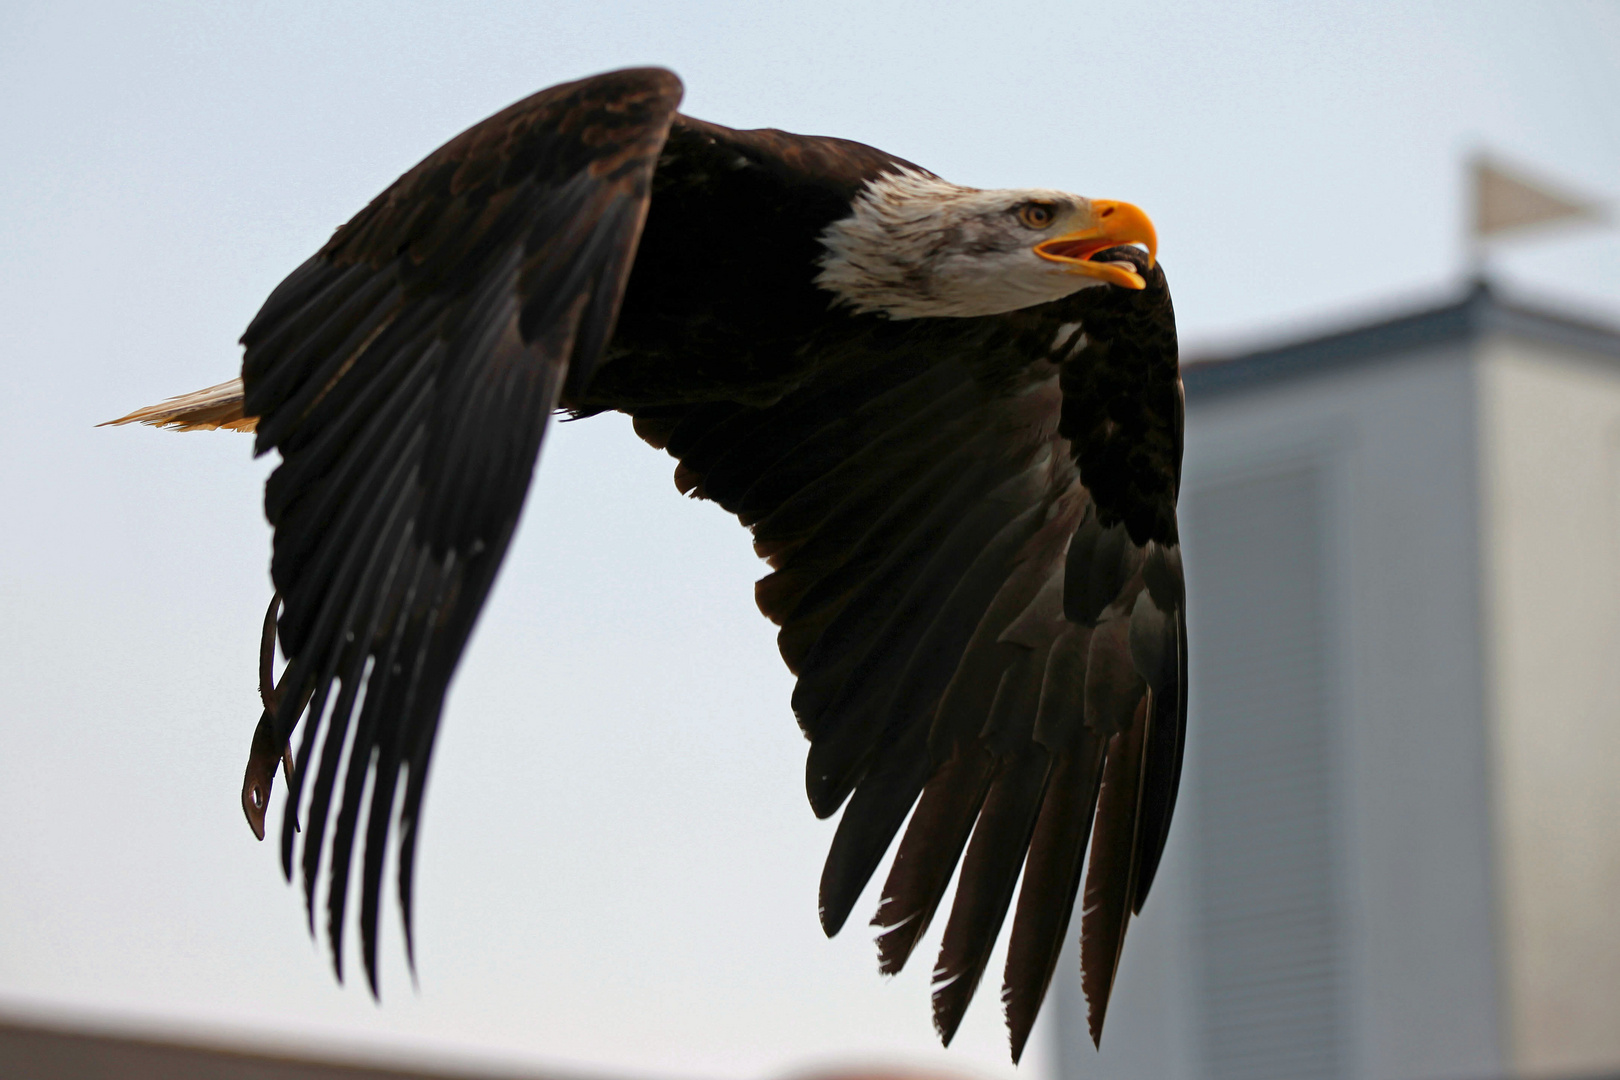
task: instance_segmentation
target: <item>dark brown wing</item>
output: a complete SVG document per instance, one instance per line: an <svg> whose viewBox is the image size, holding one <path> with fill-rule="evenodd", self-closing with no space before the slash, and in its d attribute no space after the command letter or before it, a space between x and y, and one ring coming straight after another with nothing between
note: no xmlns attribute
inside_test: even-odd
<svg viewBox="0 0 1620 1080"><path fill-rule="evenodd" d="M379 888L390 819L400 805L400 891L409 950L411 881L416 821L445 690L512 535L550 413L562 392L587 380L610 335L647 207L651 175L682 92L678 78L665 70L620 71L546 90L464 132L403 176L276 289L244 335L245 412L258 418L257 451L280 450L283 460L266 487L266 513L275 530L272 576L285 605L277 627L288 665L281 682L273 748L282 747L301 716L309 719L296 758L282 839L284 865L291 877L297 809L309 784L302 863L312 925L315 883L330 832L329 936L339 977L351 857L362 811L367 819L360 899L364 962L374 992ZM335 820L330 816L341 771L342 793Z"/></svg>
<svg viewBox="0 0 1620 1080"><path fill-rule="evenodd" d="M1173 316L1163 276L1132 250L1152 284L1142 293L1105 287L1001 319L877 321L802 387L764 407L733 403L636 408L637 432L678 458L677 485L737 513L774 569L756 588L761 611L781 625L780 650L799 679L792 704L810 743L806 788L818 816L844 809L822 877L821 916L828 934L837 932L914 805L875 919L883 971L899 971L925 930L960 860L962 875L936 970L935 1024L949 1042L985 968L1022 869L1025 879L1012 934L1004 997L1016 1060L1047 988L1077 893L1088 837L1095 837L1085 907L1083 960L1095 1031L1099 1030L1126 923L1148 892L1173 807L1184 723L1185 635L1175 507L1182 423Z"/></svg>

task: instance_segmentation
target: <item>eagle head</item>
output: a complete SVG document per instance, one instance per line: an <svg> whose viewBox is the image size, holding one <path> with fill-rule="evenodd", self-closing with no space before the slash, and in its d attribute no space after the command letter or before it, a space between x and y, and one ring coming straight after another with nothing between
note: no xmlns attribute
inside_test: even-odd
<svg viewBox="0 0 1620 1080"><path fill-rule="evenodd" d="M1156 253L1156 234L1150 219L1132 203L1093 199L1048 189L983 190L955 185L920 170L906 169L871 180L856 198L849 215L834 222L820 236L824 250L816 283L858 313L879 313L895 318L990 316L1055 300L1084 288L1108 285L1141 290L1145 283L1133 264L1116 260L1093 262L1092 255L1123 245L1142 244L1147 248L1149 268Z"/></svg>

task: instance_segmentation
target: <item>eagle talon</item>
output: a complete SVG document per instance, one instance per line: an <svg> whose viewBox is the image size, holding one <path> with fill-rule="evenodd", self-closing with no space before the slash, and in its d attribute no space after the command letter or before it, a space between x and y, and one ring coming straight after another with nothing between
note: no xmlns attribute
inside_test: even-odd
<svg viewBox="0 0 1620 1080"><path fill-rule="evenodd" d="M259 672L259 693L265 712L275 716L280 696L280 689L273 677L277 622L281 599L279 590L273 594L266 612L262 629Z"/></svg>
<svg viewBox="0 0 1620 1080"><path fill-rule="evenodd" d="M284 749L275 745L275 723L268 711L261 718L255 730L244 777L242 792L242 807L247 820L257 839L263 841L265 834L265 819L273 786L276 763L284 755Z"/></svg>

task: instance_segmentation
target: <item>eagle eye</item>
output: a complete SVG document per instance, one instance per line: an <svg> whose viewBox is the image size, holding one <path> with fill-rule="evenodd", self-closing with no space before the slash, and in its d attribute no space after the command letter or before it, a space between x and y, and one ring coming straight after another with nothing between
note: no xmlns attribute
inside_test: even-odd
<svg viewBox="0 0 1620 1080"><path fill-rule="evenodd" d="M1022 205L1017 211L1017 215L1021 223L1027 227L1034 229L1046 229L1055 219L1055 209L1051 204L1038 202L1030 202Z"/></svg>

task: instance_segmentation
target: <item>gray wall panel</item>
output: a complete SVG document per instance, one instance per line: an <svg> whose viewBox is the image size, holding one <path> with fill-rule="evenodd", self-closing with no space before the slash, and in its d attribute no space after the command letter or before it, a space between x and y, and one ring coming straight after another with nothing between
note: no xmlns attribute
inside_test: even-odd
<svg viewBox="0 0 1620 1080"><path fill-rule="evenodd" d="M1188 503L1189 527L1198 537L1201 587L1190 617L1200 643L1198 818L1193 942L1199 975L1199 1037L1207 1075L1217 1080L1331 1080L1345 1075L1342 941L1331 728L1322 470L1302 463L1281 471L1200 489Z"/></svg>

